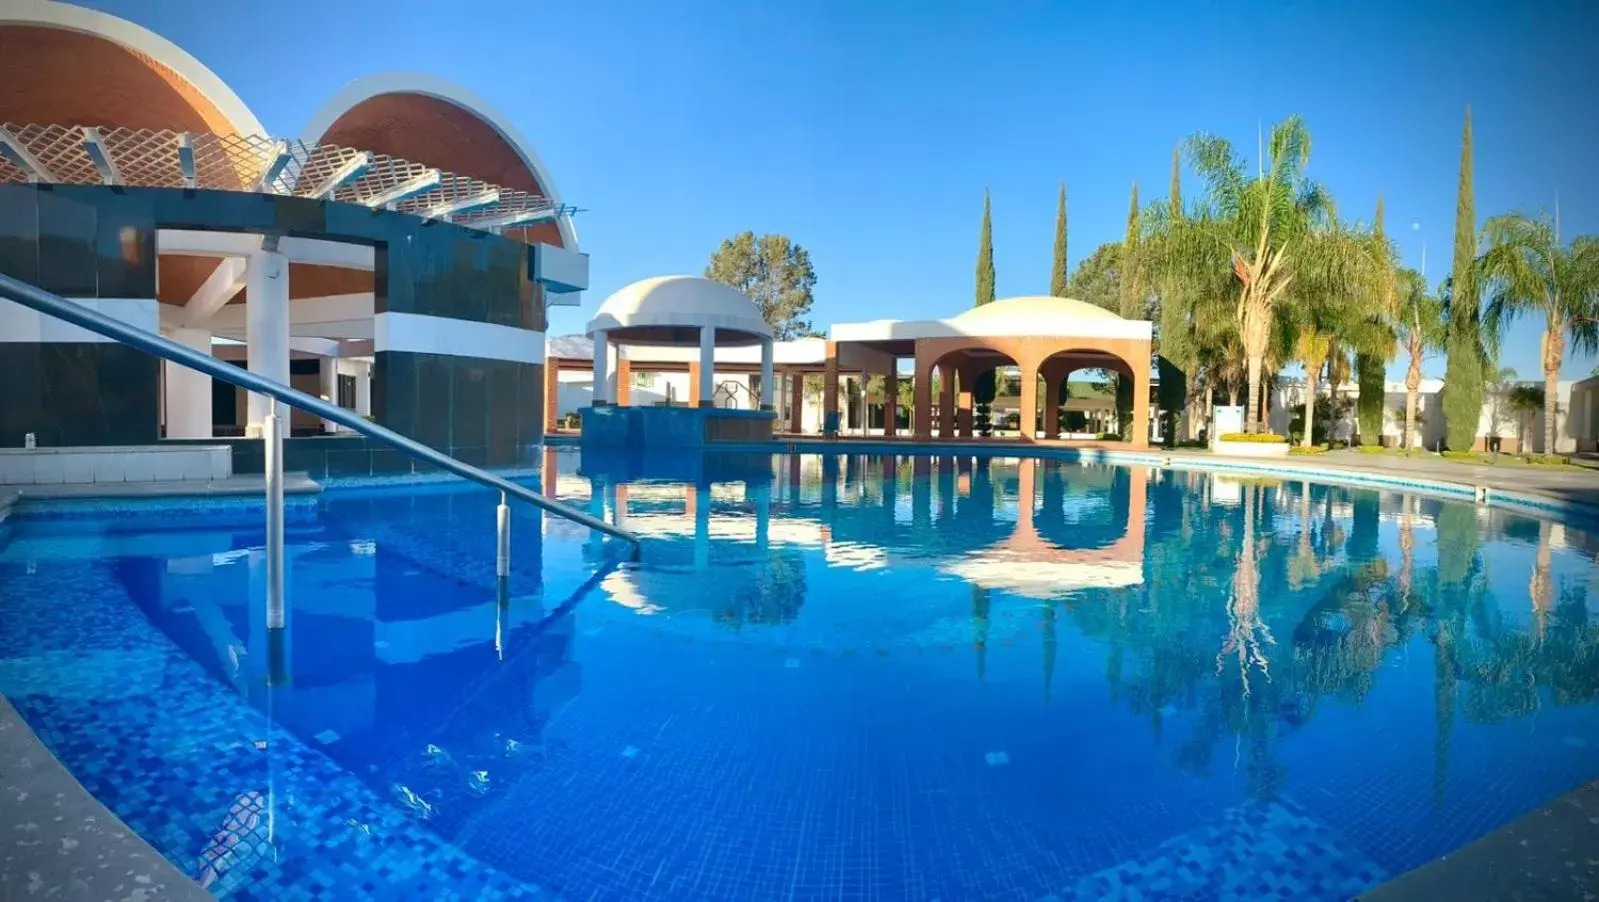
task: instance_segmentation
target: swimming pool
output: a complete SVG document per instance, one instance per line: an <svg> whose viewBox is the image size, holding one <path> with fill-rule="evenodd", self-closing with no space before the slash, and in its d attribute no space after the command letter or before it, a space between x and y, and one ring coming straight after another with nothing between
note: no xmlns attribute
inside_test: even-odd
<svg viewBox="0 0 1599 902"><path fill-rule="evenodd" d="M572 524L513 507L513 576L502 586L494 577L494 494L457 484L333 490L289 509L288 630L273 635L262 620L261 507L235 504L29 508L0 527L0 690L88 789L173 862L220 894L241 898L554 897L573 899L1100 898L1118 895L1338 899L1441 855L1599 774L1599 616L1588 595L1599 538L1571 527L1430 497L1246 477L1012 458L745 454L611 459L547 453L544 490L644 535L639 563Z"/></svg>

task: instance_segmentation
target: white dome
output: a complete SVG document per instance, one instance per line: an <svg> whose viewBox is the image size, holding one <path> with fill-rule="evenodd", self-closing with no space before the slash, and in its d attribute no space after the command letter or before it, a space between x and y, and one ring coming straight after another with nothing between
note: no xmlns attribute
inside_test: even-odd
<svg viewBox="0 0 1599 902"><path fill-rule="evenodd" d="M680 275L649 278L623 287L605 300L587 326L589 336L600 330L623 330L633 328L713 327L765 338L770 337L771 332L755 303L734 288L704 278Z"/></svg>
<svg viewBox="0 0 1599 902"><path fill-rule="evenodd" d="M972 327L974 331L990 334L1055 334L1063 330L1070 333L1069 324L1087 319L1102 320L1122 320L1116 313L1083 301L1050 296L1026 296L998 300L986 305L975 307L952 318L950 322Z"/></svg>

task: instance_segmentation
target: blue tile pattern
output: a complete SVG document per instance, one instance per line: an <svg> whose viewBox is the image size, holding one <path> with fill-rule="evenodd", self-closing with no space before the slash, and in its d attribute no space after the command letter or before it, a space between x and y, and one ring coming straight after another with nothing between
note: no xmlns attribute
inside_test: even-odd
<svg viewBox="0 0 1599 902"><path fill-rule="evenodd" d="M1340 899L1455 848L1599 773L1599 620L1585 594L1595 571L1580 531L1437 499L1260 478L971 455L907 461L861 455L772 459L764 480L747 459L674 461L670 476L561 455L543 480L559 498L641 532L644 554L578 592L610 550L569 525L513 507L513 576L502 593L493 574L494 495L459 483L338 488L295 510L288 525L290 607L283 681L267 687L259 586L260 506L94 506L15 514L0 545L0 687L97 796L191 875L220 859L219 892L242 898L894 899L1235 898Z"/></svg>
<svg viewBox="0 0 1599 902"><path fill-rule="evenodd" d="M1053 902L1123 899L1156 900L1214 899L1219 900L1267 900L1346 899L1391 876L1325 825L1280 800L1266 803L1252 803L1227 811L1219 821L1171 839L1136 858L1084 877L1062 893L1045 897Z"/></svg>

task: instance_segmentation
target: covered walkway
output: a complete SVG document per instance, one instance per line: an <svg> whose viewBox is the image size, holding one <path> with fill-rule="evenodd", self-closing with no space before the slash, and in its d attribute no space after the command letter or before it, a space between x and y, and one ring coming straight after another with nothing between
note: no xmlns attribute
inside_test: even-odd
<svg viewBox="0 0 1599 902"><path fill-rule="evenodd" d="M837 423L840 370L846 369L884 377L884 437L894 437L900 360L910 358L913 364L914 405L910 421L916 439L948 438L972 438L975 433L975 388L980 378L999 367L1015 366L1020 374L1019 439L1025 443L1063 439L1060 420L1064 385L1072 372L1088 369L1112 371L1132 380L1131 418L1125 439L1131 447L1148 447L1152 323L1130 320L1084 302L1054 297L1020 297L995 302L946 319L919 321L878 321L833 326L824 359L824 422ZM935 373L939 394L935 410L933 396ZM1037 386L1039 378L1044 380L1042 406Z"/></svg>

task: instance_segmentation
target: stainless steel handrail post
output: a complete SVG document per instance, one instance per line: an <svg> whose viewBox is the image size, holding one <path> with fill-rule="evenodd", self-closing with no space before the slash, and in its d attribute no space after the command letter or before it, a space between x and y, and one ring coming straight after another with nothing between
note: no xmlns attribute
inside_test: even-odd
<svg viewBox="0 0 1599 902"><path fill-rule="evenodd" d="M265 500L266 514L266 556L267 604L266 619L268 629L282 629L285 625L283 446L282 425L279 415L279 403L274 399L270 399L269 413L263 424Z"/></svg>
<svg viewBox="0 0 1599 902"><path fill-rule="evenodd" d="M497 553L496 570L497 576L503 579L509 576L510 568L510 510L506 496L502 493L497 512Z"/></svg>
<svg viewBox="0 0 1599 902"><path fill-rule="evenodd" d="M19 304L231 384L272 398L289 406L321 417L439 468L521 500L595 531L631 542L636 551L641 542L636 535L480 468L474 467L342 408L155 334L133 326L12 277L0 273L0 296Z"/></svg>

